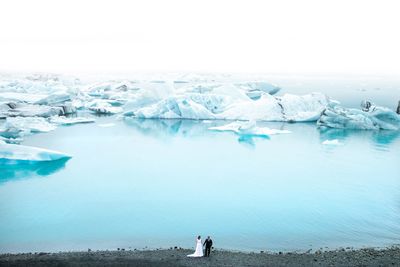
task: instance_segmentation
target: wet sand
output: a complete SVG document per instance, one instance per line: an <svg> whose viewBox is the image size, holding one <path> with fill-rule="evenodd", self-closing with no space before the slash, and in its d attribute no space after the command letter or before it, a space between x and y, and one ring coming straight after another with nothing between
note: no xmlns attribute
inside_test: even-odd
<svg viewBox="0 0 400 267"><path fill-rule="evenodd" d="M235 252L220 250L214 250L209 258L187 258L186 255L192 253L192 250L182 249L150 250L121 251L72 252L44 253L0 254L0 266L55 266L59 267L64 266L168 266L400 266L400 247L393 247L384 249L371 249L347 250L343 249L332 251L320 251L304 253L270 253L266 252L254 253Z"/></svg>

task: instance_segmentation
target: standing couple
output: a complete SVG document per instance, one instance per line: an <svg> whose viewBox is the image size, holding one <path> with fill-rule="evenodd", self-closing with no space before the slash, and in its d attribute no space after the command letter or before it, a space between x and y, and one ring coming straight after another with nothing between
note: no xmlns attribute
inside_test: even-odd
<svg viewBox="0 0 400 267"><path fill-rule="evenodd" d="M213 244L211 239L209 235L203 244L199 235L196 241L196 248L194 253L186 256L189 257L203 257L203 246L205 246L205 257L209 257L212 245Z"/></svg>

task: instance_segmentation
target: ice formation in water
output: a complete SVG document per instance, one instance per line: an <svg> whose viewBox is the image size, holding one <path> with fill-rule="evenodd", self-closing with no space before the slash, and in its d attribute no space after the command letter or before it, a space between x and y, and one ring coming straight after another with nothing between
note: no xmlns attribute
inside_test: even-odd
<svg viewBox="0 0 400 267"><path fill-rule="evenodd" d="M324 94L317 93L301 96L286 94L280 97L276 97L265 93L257 100L250 99L247 95L236 88L231 88L230 90L218 88L222 91L229 92L235 92L235 94L221 94L210 93L206 94L194 93L188 93L180 95L174 95L152 104L135 108L125 112L124 116L132 116L140 118L188 119L212 119L235 120L281 121L316 121L328 103L328 99Z"/></svg>
<svg viewBox="0 0 400 267"><path fill-rule="evenodd" d="M342 145L342 143L340 143L338 139L335 139L331 140L326 140L321 143L324 145L333 145L335 146Z"/></svg>
<svg viewBox="0 0 400 267"><path fill-rule="evenodd" d="M84 123L91 123L95 122L95 120L94 118L82 117L72 117L58 116L54 116L49 119L49 120L51 123L59 125L70 125Z"/></svg>
<svg viewBox="0 0 400 267"><path fill-rule="evenodd" d="M214 75L176 74L155 79L142 76L135 80L112 80L104 82L82 82L75 78L52 75L33 75L25 77L0 76L0 140L10 143L20 143L23 137L31 133L50 131L61 125L94 122L94 116L120 114L118 117L128 120L132 118L136 119L159 118L171 119L220 120L257 121L318 121L320 127L360 129L382 129L399 130L399 116L389 109L371 106L363 111L341 107L321 93L313 93L305 95L281 94L275 95L280 91L279 87L257 78L248 80L227 75ZM259 127L249 123L237 122L223 126L215 127L213 130L229 130L242 135L269 135L284 132L277 130Z"/></svg>
<svg viewBox="0 0 400 267"><path fill-rule="evenodd" d="M25 77L5 77L0 80L0 117L7 120L0 123L0 135L6 138L20 138L28 133L49 131L60 125L90 122L94 121L89 114L122 114L126 117L142 118L193 119L208 119L282 121L316 121L328 103L328 99L325 95L317 93L301 96L286 94L282 96L274 96L281 88L264 81L257 80L253 81L239 80L232 77L223 78L215 76L203 76L194 74L156 80L145 79L139 80L125 80L90 83L82 83L77 79L51 75L36 75ZM85 112L85 119L78 115ZM72 118L67 116L78 113Z"/></svg>
<svg viewBox="0 0 400 267"><path fill-rule="evenodd" d="M271 135L280 134L291 133L290 131L286 130L271 129L267 127L259 127L257 126L255 121L244 122L242 121L240 122L234 122L221 126L217 126L208 128L209 130L220 131L230 131L240 135L259 136L267 136Z"/></svg>
<svg viewBox="0 0 400 267"><path fill-rule="evenodd" d="M362 110L345 108L341 106L336 102L331 102L322 114L317 123L319 127L350 129L375 130L400 130L400 116L390 109L383 107L375 106L368 102L365 103Z"/></svg>
<svg viewBox="0 0 400 267"><path fill-rule="evenodd" d="M8 164L17 164L23 162L32 162L51 161L71 158L71 156L60 152L39 148L35 147L19 145L11 144L7 144L0 140L0 159L1 163Z"/></svg>

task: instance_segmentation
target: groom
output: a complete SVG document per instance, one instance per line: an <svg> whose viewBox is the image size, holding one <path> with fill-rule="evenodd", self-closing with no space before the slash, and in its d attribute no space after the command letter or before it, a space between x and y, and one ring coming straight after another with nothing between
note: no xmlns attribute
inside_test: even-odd
<svg viewBox="0 0 400 267"><path fill-rule="evenodd" d="M211 248L213 243L209 235L206 240L204 242L203 246L205 246L205 257L209 257L210 255Z"/></svg>

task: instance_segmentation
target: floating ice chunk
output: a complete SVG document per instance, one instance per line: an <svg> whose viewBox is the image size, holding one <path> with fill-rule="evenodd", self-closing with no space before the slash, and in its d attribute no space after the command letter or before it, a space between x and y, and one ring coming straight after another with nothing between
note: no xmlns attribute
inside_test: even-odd
<svg viewBox="0 0 400 267"><path fill-rule="evenodd" d="M29 133L48 132L53 130L56 129L56 126L48 122L48 120L44 118L38 117L9 117L8 119L7 117L5 124L2 126L6 129L18 129L27 133Z"/></svg>
<svg viewBox="0 0 400 267"><path fill-rule="evenodd" d="M98 124L99 127L104 127L104 128L116 126L115 125L114 123L105 123L103 124Z"/></svg>
<svg viewBox="0 0 400 267"><path fill-rule="evenodd" d="M95 119L91 118L81 117L75 117L71 118L62 116L54 116L50 118L50 122L55 124L62 125L70 125L84 123L91 123L95 122Z"/></svg>
<svg viewBox="0 0 400 267"><path fill-rule="evenodd" d="M18 92L3 92L1 93L0 94L0 101L4 101L23 102L30 103L32 104L37 102L47 97L47 95L43 94L20 93Z"/></svg>
<svg viewBox="0 0 400 267"><path fill-rule="evenodd" d="M35 104L47 105L51 105L60 104L71 100L71 96L69 93L65 92L56 92L54 93L49 95L40 99L41 100L36 101Z"/></svg>
<svg viewBox="0 0 400 267"><path fill-rule="evenodd" d="M25 117L36 117L34 116L43 117L48 117L56 115L63 115L64 111L62 107L54 107L43 105L38 105L19 103L7 103L0 106L0 117L14 117L18 116Z"/></svg>
<svg viewBox="0 0 400 267"><path fill-rule="evenodd" d="M123 112L123 109L121 107L103 106L101 107L89 107L89 111L90 110L97 114L115 114Z"/></svg>
<svg viewBox="0 0 400 267"><path fill-rule="evenodd" d="M76 113L77 107L73 104L75 103L70 102L66 102L64 103L59 107L61 107L63 111L63 115L67 115Z"/></svg>
<svg viewBox="0 0 400 267"><path fill-rule="evenodd" d="M132 116L140 118L197 119L216 119L239 120L286 121L316 121L328 103L328 99L325 95L317 93L303 96L287 95L277 98L268 94L263 94L259 100L251 100L245 95L238 95L210 94L187 93L180 95L172 96L153 104L125 112L124 116Z"/></svg>
<svg viewBox="0 0 400 267"><path fill-rule="evenodd" d="M0 133L0 143L18 144L22 142L24 140L20 138L12 138L10 137L8 138L1 135L1 131Z"/></svg>
<svg viewBox="0 0 400 267"><path fill-rule="evenodd" d="M342 145L341 141L340 143L338 139L334 139L332 140L326 140L321 143L324 145L333 145L337 146L338 145Z"/></svg>
<svg viewBox="0 0 400 267"><path fill-rule="evenodd" d="M153 118L176 119L180 118L191 119L211 119L216 118L212 111L214 107L212 105L210 101L208 106L211 110L207 109L207 103L201 102L205 100L200 97L189 95L187 96L180 96L172 97L168 98L148 107L142 108L135 112L131 114L140 118ZM124 115L128 116L130 113L125 113ZM217 106L214 110L217 110Z"/></svg>
<svg viewBox="0 0 400 267"><path fill-rule="evenodd" d="M248 122L234 122L221 126L212 127L208 128L209 130L222 131L231 131L237 134L241 135L262 136L268 136L278 134L282 134L291 133L290 131L286 130L271 129L267 127L257 127L255 121L250 121Z"/></svg>
<svg viewBox="0 0 400 267"><path fill-rule="evenodd" d="M286 94L279 98L279 103L282 107L282 112L284 117L286 121L317 121L328 104L329 100L327 96L321 93L313 93L301 96L290 94Z"/></svg>
<svg viewBox="0 0 400 267"><path fill-rule="evenodd" d="M400 116L393 111L385 107L371 106L364 111L357 109L344 108L335 103L331 103L322 114L317 123L318 126L332 128L350 129L373 130L377 130L381 129L388 130L400 130Z"/></svg>
<svg viewBox="0 0 400 267"><path fill-rule="evenodd" d="M123 111L122 107L115 107L110 104L109 101L100 99L95 99L97 100L94 100L87 105L88 109L98 114L114 114L123 112Z"/></svg>
<svg viewBox="0 0 400 267"><path fill-rule="evenodd" d="M275 97L265 94L258 100L254 101L249 99L245 101L236 101L226 107L223 113L218 114L217 119L236 120L245 120L268 121L283 121L284 117L282 112L282 108Z"/></svg>
<svg viewBox="0 0 400 267"><path fill-rule="evenodd" d="M68 159L72 156L59 152L45 149L29 146L10 144L0 143L0 162L7 164L17 164L21 162L29 162L33 161L36 162L47 161L51 161L63 159Z"/></svg>

